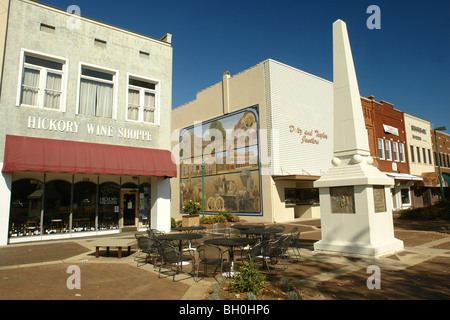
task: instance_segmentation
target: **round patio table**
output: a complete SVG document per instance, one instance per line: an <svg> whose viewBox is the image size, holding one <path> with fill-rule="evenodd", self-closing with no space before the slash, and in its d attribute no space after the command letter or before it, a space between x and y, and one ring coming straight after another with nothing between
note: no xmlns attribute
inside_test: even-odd
<svg viewBox="0 0 450 320"><path fill-rule="evenodd" d="M230 225L230 228L242 230L257 229L263 229L266 227L262 225Z"/></svg>
<svg viewBox="0 0 450 320"><path fill-rule="evenodd" d="M234 251L235 247L239 247L249 245L255 245L258 241L257 239L245 238L217 238L215 239L209 239L204 241L204 244L208 245L221 246L229 247L230 271L225 273L222 275L232 277L237 273L234 268Z"/></svg>
<svg viewBox="0 0 450 320"><path fill-rule="evenodd" d="M278 233L282 233L284 231L280 231L282 230L276 228L268 227L269 228L259 229L254 229L242 230L240 233L250 235L248 234L259 236L263 238L263 239L267 239L270 236Z"/></svg>
<svg viewBox="0 0 450 320"><path fill-rule="evenodd" d="M195 239L199 239L203 237L203 235L195 233L167 233L169 234L164 234L156 237L160 240L175 241L179 241L179 248L181 254L182 248L182 242L188 240L190 244L190 241ZM190 245L188 249L191 249Z"/></svg>
<svg viewBox="0 0 450 320"><path fill-rule="evenodd" d="M172 228L172 230L181 231L185 231L189 232L196 231L205 230L206 228L206 227L202 225L200 226L196 226L182 227Z"/></svg>

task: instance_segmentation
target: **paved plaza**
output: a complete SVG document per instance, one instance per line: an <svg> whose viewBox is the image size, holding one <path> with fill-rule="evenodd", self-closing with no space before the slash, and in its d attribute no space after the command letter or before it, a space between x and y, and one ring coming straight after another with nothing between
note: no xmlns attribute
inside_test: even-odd
<svg viewBox="0 0 450 320"><path fill-rule="evenodd" d="M95 257L95 239L70 239L72 240L10 245L0 248L0 300L19 300L23 299L44 300L201 300L206 298L214 278L205 278L198 282L184 273L177 275L175 282L171 276L159 279L157 270L150 264L136 266L136 249L132 249L130 256L125 250L122 258L118 259L116 250L111 249L110 256L105 256L106 250L101 250L99 258ZM304 300L383 300L390 299L413 300L450 299L449 266L450 268L450 234L440 230L446 223L432 225L415 222L395 220L395 237L404 241L405 251L377 259L314 253L312 244L320 238L320 220L311 220L286 224L286 231L295 226L301 229L302 257L299 261L290 263L288 268L275 277L271 277L274 281L283 274L290 278L292 284L302 290ZM67 281L71 274L67 272L69 267L75 265L80 268L81 280L81 289L68 289ZM381 289L368 289L367 280L371 275L367 268L373 265L380 267ZM115 235L117 237L134 239L133 233Z"/></svg>

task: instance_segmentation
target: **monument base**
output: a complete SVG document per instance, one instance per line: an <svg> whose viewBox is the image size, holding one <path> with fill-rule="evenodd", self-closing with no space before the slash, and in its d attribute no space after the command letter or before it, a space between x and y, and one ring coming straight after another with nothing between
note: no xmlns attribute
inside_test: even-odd
<svg viewBox="0 0 450 320"><path fill-rule="evenodd" d="M317 253L321 252L326 253L343 254L376 258L404 250L403 241L393 238L389 242L377 244L362 244L346 242L320 240L314 244L314 251Z"/></svg>

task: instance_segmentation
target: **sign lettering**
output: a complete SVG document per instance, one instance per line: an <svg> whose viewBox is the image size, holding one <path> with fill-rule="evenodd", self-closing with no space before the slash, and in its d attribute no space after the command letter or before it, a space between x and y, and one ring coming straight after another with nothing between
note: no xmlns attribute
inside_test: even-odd
<svg viewBox="0 0 450 320"><path fill-rule="evenodd" d="M296 133L301 136L301 143L319 144L320 140L327 139L328 139L328 135L327 134L323 132L319 132L319 130L304 130L298 127L293 126L295 125L290 125L288 130L292 133Z"/></svg>
<svg viewBox="0 0 450 320"><path fill-rule="evenodd" d="M151 131L106 125L102 125L91 123L85 123L69 120L62 120L29 116L27 122L27 128L30 129L47 131L62 132L73 134L86 133L89 135L103 136L108 137L116 137L124 139L139 140L150 142L152 141L152 135Z"/></svg>

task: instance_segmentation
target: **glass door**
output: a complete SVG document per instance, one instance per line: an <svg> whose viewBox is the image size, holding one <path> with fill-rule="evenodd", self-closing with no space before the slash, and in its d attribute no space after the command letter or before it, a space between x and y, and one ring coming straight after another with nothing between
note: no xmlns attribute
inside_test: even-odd
<svg viewBox="0 0 450 320"><path fill-rule="evenodd" d="M136 191L122 190L121 194L122 202L123 222L123 226L136 226L138 203L138 191Z"/></svg>

